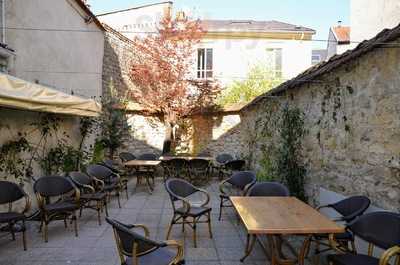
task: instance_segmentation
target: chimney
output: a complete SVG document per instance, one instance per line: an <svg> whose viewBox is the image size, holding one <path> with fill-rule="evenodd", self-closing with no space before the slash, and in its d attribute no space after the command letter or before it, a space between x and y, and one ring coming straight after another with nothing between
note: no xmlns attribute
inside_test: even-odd
<svg viewBox="0 0 400 265"><path fill-rule="evenodd" d="M337 23L337 27L341 27L342 25L342 21L340 19Z"/></svg>

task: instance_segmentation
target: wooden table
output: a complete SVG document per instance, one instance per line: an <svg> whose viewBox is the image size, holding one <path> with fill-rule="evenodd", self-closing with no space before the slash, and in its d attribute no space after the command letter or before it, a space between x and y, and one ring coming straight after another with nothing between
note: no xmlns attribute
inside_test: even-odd
<svg viewBox="0 0 400 265"><path fill-rule="evenodd" d="M343 233L345 229L329 219L310 206L294 197L229 197L233 205L238 213L248 232L248 240L244 258L249 255L254 245L257 236L262 235L267 236L271 261L272 265L281 264L296 264L294 263L304 264L304 260L310 246L312 236L315 234L330 234ZM281 244L282 246L281 235L301 235L305 236L302 248L297 256L297 260L288 260L285 256L282 260Z"/></svg>
<svg viewBox="0 0 400 265"><path fill-rule="evenodd" d="M160 165L161 161L145 160L133 160L123 163L124 164L122 165L128 168L132 168L136 169L138 174L137 177L137 183L135 187L135 189L140 184L140 180L142 176L144 176L146 180L147 186L149 190L149 194L150 192L151 194L154 189L154 172L156 166ZM153 186L150 182L150 178L152 178L153 180ZM140 170L143 169L145 170Z"/></svg>

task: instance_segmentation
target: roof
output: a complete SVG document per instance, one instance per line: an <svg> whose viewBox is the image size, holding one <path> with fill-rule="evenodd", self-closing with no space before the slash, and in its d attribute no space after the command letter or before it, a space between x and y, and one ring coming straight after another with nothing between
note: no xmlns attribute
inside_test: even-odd
<svg viewBox="0 0 400 265"><path fill-rule="evenodd" d="M163 1L165 2L160 2L144 5L134 7L120 10L108 12L96 15L97 17L102 16L118 13L132 10L136 10L139 9L153 6L167 4L171 4L172 6L173 2L171 1Z"/></svg>
<svg viewBox="0 0 400 265"><path fill-rule="evenodd" d="M335 26L337 27L332 27L331 29L334 34L336 39L339 44L349 44L350 42L350 27L346 26Z"/></svg>
<svg viewBox="0 0 400 265"><path fill-rule="evenodd" d="M251 102L245 106L242 110L251 106L270 96L274 96L291 89L298 87L303 84L311 82L321 75L328 73L370 52L377 48L386 47L391 47L391 43L400 37L400 23L398 26L392 29L385 29L373 38L369 40L366 40L361 43L355 48L340 55L336 55L332 57L327 61L316 65L303 72L296 77L283 83L277 87L257 97Z"/></svg>
<svg viewBox="0 0 400 265"><path fill-rule="evenodd" d="M86 22L90 22L91 19L100 29L104 30L102 24L91 11L87 5L81 0L75 0L75 1L89 17L90 19L90 20Z"/></svg>
<svg viewBox="0 0 400 265"><path fill-rule="evenodd" d="M299 32L315 34L315 30L305 27L296 25L273 20L269 21L242 20L202 20L201 22L204 30L211 32L264 32L269 33L282 32L286 33Z"/></svg>

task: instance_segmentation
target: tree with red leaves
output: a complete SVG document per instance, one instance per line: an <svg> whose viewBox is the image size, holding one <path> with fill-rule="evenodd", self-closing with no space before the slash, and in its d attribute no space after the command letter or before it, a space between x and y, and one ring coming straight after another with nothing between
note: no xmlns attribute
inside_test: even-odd
<svg viewBox="0 0 400 265"><path fill-rule="evenodd" d="M164 123L166 128L166 135L163 148L163 153L169 153L171 150L171 144L174 139L173 132L173 128L184 118L192 114L201 112L214 107L214 102L220 91L220 88L215 81L205 80L196 80L192 79L192 73L195 63L195 52L196 46L200 41L204 33L200 25L200 21L193 21L186 18L176 18L166 17L161 22L157 34L152 34L145 37L136 37L133 41L133 45L135 57L132 60L132 64L130 70L130 79L136 87L129 91L130 99L140 104L149 111L158 115Z"/></svg>

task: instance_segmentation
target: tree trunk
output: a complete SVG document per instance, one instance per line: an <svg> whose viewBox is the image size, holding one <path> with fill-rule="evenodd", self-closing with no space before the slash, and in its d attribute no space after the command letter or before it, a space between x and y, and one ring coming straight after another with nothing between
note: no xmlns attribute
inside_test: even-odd
<svg viewBox="0 0 400 265"><path fill-rule="evenodd" d="M167 121L164 122L165 128L165 136L163 144L163 149L162 153L165 154L171 153L171 149L173 138L173 126L171 122Z"/></svg>

